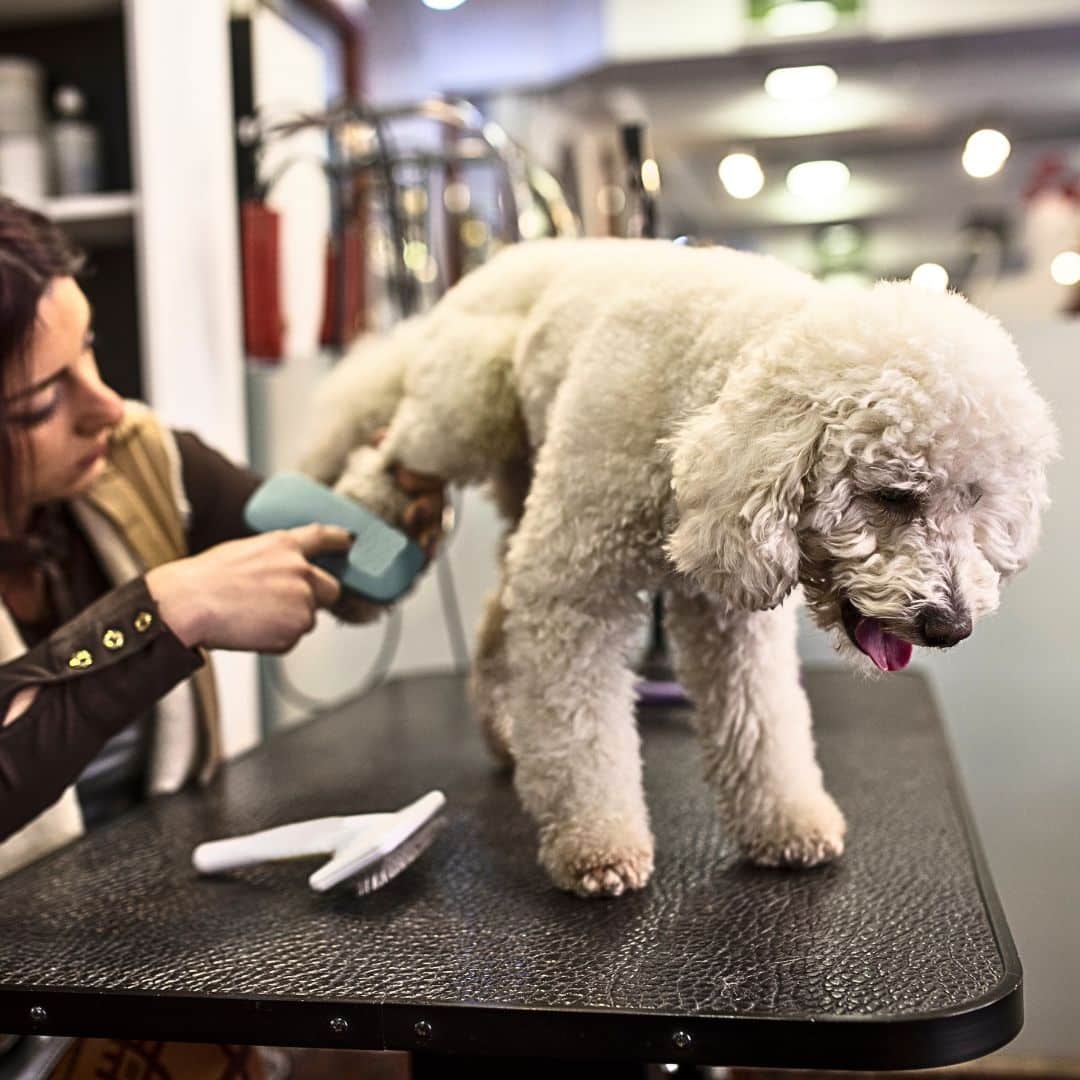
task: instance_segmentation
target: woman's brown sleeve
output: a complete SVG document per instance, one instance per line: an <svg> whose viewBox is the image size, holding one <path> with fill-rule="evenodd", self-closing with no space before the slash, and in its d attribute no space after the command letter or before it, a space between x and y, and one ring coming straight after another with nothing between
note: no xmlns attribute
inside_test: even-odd
<svg viewBox="0 0 1080 1080"><path fill-rule="evenodd" d="M142 577L108 593L24 655L0 667L0 724L18 690L33 686L39 690L32 704L12 722L0 727L0 841L21 828L59 798L111 736L152 707L166 693L203 664L202 655L184 645L164 623Z"/></svg>
<svg viewBox="0 0 1080 1080"><path fill-rule="evenodd" d="M243 518L243 508L248 498L260 484L262 478L250 469L235 463L207 445L197 436L190 432L174 431L181 460L184 489L192 510L188 530L189 551L195 554L222 542L252 535Z"/></svg>

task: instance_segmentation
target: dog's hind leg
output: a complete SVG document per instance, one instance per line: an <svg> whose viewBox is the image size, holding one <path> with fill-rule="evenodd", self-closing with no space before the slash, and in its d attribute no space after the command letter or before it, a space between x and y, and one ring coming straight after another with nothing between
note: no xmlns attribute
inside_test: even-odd
<svg viewBox="0 0 1080 1080"><path fill-rule="evenodd" d="M512 724L506 701L509 678L506 650L505 627L505 558L507 548L521 518L532 475L531 463L524 457L498 467L492 481L492 494L497 507L506 522L506 529L501 540L499 556L499 581L487 598L478 633L476 654L472 665L469 688L473 711L480 723L489 749L496 761L505 766L511 765L513 760L510 742Z"/></svg>
<svg viewBox="0 0 1080 1080"><path fill-rule="evenodd" d="M707 598L671 591L666 623L674 649L676 671L695 706L695 719L704 752L707 777L717 797L721 812L742 854L758 864L773 866L813 866L841 855L846 822L825 787L815 756L809 703L799 681L794 598L774 610L723 614Z"/></svg>

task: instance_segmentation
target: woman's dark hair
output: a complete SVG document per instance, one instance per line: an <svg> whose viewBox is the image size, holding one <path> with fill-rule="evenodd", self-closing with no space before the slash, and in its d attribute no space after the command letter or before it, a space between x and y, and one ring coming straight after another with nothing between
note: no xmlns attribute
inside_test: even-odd
<svg viewBox="0 0 1080 1080"><path fill-rule="evenodd" d="M76 275L82 268L85 258L46 217L4 196L0 196L0 520L12 527L14 509L17 503L21 455L26 446L16 426L8 422L6 400L14 388L29 381L29 357L39 301L55 278Z"/></svg>

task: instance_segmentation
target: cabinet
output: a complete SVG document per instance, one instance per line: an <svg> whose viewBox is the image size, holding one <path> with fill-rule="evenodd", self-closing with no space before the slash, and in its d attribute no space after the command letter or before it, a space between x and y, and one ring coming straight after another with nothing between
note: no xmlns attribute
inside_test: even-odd
<svg viewBox="0 0 1080 1080"><path fill-rule="evenodd" d="M45 208L90 252L93 271L84 285L98 313L101 365L106 378L121 392L146 399L171 426L193 430L222 451L241 461L247 454L227 0L5 0L0 10L0 53L34 56L45 64L51 80L72 81L86 89L103 136L105 194L73 200L56 200ZM246 654L224 654L218 659L227 751L239 752L259 737L255 660Z"/></svg>

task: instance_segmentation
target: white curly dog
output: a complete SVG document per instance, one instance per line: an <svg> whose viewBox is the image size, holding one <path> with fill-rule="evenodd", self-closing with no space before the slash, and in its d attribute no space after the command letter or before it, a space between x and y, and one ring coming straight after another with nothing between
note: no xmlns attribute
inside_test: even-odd
<svg viewBox="0 0 1080 1080"><path fill-rule="evenodd" d="M1025 565L1036 543L1056 436L1047 406L1032 387L1005 331L957 295L934 295L899 282L863 290L831 288L770 258L718 248L685 248L660 241L554 240L510 247L454 287L430 312L402 323L383 339L367 339L327 378L316 415L321 431L303 467L394 521L403 507L386 469L396 463L461 484L488 481L508 525L499 583L483 618L472 681L473 702L495 754L515 763L515 786L540 829L540 860L557 886L585 896L614 895L645 885L653 869L653 842L643 795L630 654L648 614L648 593L663 589L678 675L692 698L709 778L732 836L745 856L762 865L813 866L842 853L846 821L823 785L795 648L798 585L818 626L834 631L838 647L868 673L906 666L914 646L949 647L969 636L974 622L997 607L1000 585ZM380 448L358 448L388 424Z"/></svg>

